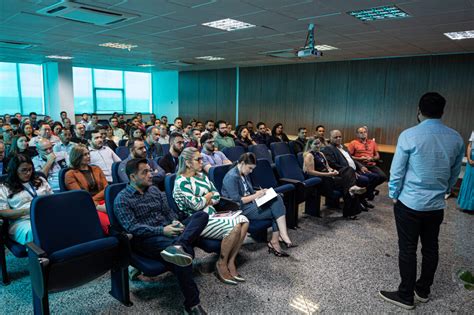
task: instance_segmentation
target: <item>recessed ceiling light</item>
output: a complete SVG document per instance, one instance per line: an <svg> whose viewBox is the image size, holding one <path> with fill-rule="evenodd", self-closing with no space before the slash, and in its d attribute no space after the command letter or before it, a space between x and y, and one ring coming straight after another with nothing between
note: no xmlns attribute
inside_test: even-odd
<svg viewBox="0 0 474 315"><path fill-rule="evenodd" d="M69 60L73 59L75 57L67 56L51 55L47 56L46 57L46 58L53 59Z"/></svg>
<svg viewBox="0 0 474 315"><path fill-rule="evenodd" d="M194 58L196 59L211 61L215 61L224 60L226 59L222 57L210 56L203 56L199 57Z"/></svg>
<svg viewBox="0 0 474 315"><path fill-rule="evenodd" d="M152 67L156 65L152 64L138 64L135 66L142 67Z"/></svg>
<svg viewBox="0 0 474 315"><path fill-rule="evenodd" d="M119 43L107 42L109 43L105 43L99 44L99 46L111 48L120 49L126 49L130 51L133 48L139 47L136 45Z"/></svg>
<svg viewBox="0 0 474 315"><path fill-rule="evenodd" d="M372 21L379 20L388 19L405 18L411 16L396 6L392 5L393 6L383 6L377 7L361 10L346 12L350 15L360 20L365 21Z"/></svg>
<svg viewBox="0 0 474 315"><path fill-rule="evenodd" d="M315 45L315 49L317 49L319 51L336 50L340 49L329 45Z"/></svg>
<svg viewBox="0 0 474 315"><path fill-rule="evenodd" d="M471 31L466 31L454 32L444 33L444 35L453 40L471 39L474 38L474 30L469 30Z"/></svg>
<svg viewBox="0 0 474 315"><path fill-rule="evenodd" d="M255 25L236 20L229 18L210 22L204 23L202 25L228 31L233 31L238 30L255 27Z"/></svg>

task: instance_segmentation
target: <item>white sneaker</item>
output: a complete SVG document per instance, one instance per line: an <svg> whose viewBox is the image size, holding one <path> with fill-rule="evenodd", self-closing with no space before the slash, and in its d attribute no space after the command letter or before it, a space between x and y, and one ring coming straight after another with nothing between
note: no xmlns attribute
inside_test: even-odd
<svg viewBox="0 0 474 315"><path fill-rule="evenodd" d="M353 194L364 194L366 192L366 188L364 187L360 187L356 185L355 185L351 187L350 186L349 192Z"/></svg>

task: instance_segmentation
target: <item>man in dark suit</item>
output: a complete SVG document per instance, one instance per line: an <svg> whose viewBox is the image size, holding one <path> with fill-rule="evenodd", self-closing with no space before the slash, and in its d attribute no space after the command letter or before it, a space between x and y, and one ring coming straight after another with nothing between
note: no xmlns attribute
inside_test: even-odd
<svg viewBox="0 0 474 315"><path fill-rule="evenodd" d="M338 130L332 130L330 133L330 144L323 148L322 150L326 157L331 168L335 169L339 171L344 168L349 167L353 168L357 173L357 185L363 187L367 187L367 193L361 197L361 203L365 209L370 208L374 208L374 205L370 204L364 197L373 194L373 190L375 189L375 185L378 181L378 175L369 171L366 167L359 162L352 159L348 151L347 147L342 144L342 133Z"/></svg>

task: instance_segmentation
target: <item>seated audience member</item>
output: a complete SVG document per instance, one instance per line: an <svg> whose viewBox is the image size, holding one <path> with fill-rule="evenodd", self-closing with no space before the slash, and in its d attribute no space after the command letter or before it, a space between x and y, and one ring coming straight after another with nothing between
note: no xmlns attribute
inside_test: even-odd
<svg viewBox="0 0 474 315"><path fill-rule="evenodd" d="M163 156L163 150L161 145L158 141L160 136L160 133L158 128L154 126L151 126L147 128L145 141L146 151L147 155L146 153L147 158L155 159L160 156Z"/></svg>
<svg viewBox="0 0 474 315"><path fill-rule="evenodd" d="M120 162L121 160L109 147L105 145L99 129L96 129L87 134L89 145L91 165L98 166L103 172L108 182L111 183L113 182L112 173L112 164L115 162Z"/></svg>
<svg viewBox="0 0 474 315"><path fill-rule="evenodd" d="M5 146L3 142L3 141L0 140L0 175L2 174L6 174L7 172L7 160L5 152Z"/></svg>
<svg viewBox="0 0 474 315"><path fill-rule="evenodd" d="M344 202L343 217L351 219L356 219L361 210L360 207L360 203L357 195L364 193L367 189L356 186L356 173L352 168L348 167L341 169L341 173L331 168L325 156L320 150L322 146L319 138L313 139L312 137L307 143L305 151L303 156L304 160L303 170L307 175L320 177L322 179L322 183L319 187L321 194L327 197L331 195L334 190L342 191Z"/></svg>
<svg viewBox="0 0 474 315"><path fill-rule="evenodd" d="M108 183L103 172L99 167L90 165L90 154L88 149L84 144L80 144L72 148L69 156L69 160L71 169L66 172L65 177L65 185L68 190L84 190L90 193L96 206L103 231L108 235L108 231L110 223L105 206L105 199L104 195L105 189Z"/></svg>
<svg viewBox="0 0 474 315"><path fill-rule="evenodd" d="M3 118L4 118L4 123L6 124L10 124L11 119L11 115L9 114L5 114Z"/></svg>
<svg viewBox="0 0 474 315"><path fill-rule="evenodd" d="M202 134L209 133L213 134L215 136L216 129L215 126L215 122L212 120L207 120L205 123L205 129L202 133Z"/></svg>
<svg viewBox="0 0 474 315"><path fill-rule="evenodd" d="M184 148L184 139L180 133L172 133L170 137L170 148L168 152L159 160L159 166L167 173L165 174L175 173L176 169L178 165L178 158Z"/></svg>
<svg viewBox="0 0 474 315"><path fill-rule="evenodd" d="M25 135L19 134L13 138L11 146L6 159L10 160L14 155L19 154L23 154L27 155L31 158L38 155L38 152L37 152L35 147L29 147L27 139Z"/></svg>
<svg viewBox="0 0 474 315"><path fill-rule="evenodd" d="M200 141L202 145L202 150L201 152L203 160L203 171L207 174L212 166L217 166L227 164L233 164L222 152L216 150L214 137L209 133L202 135Z"/></svg>
<svg viewBox="0 0 474 315"><path fill-rule="evenodd" d="M15 115L15 119L16 117L21 123L22 119L22 114L18 112L16 113L15 113L14 117Z"/></svg>
<svg viewBox="0 0 474 315"><path fill-rule="evenodd" d="M33 236L31 231L30 214L30 205L32 200L37 196L52 194L52 191L47 181L34 172L34 166L31 160L27 155L21 154L17 154L11 158L8 167L9 171L6 179L4 183L0 185L0 218L7 218L10 222L9 231L9 237L15 241L24 245L29 242L33 242Z"/></svg>
<svg viewBox="0 0 474 315"><path fill-rule="evenodd" d="M190 141L191 137L191 132L193 128L191 124L187 123L189 124L186 124L183 130L183 137L185 141L185 143L188 143Z"/></svg>
<svg viewBox="0 0 474 315"><path fill-rule="evenodd" d="M69 155L72 148L77 145L76 143L72 142L71 141L72 135L69 129L63 128L59 133L58 135L60 139L60 142L54 145L53 150L55 153L59 152L63 152Z"/></svg>
<svg viewBox="0 0 474 315"><path fill-rule="evenodd" d="M330 133L330 143L321 150L324 153L330 167L336 170L340 173L343 172L344 168L350 167L351 168L358 173L357 178L357 186L367 187L367 192L360 201L363 206L363 210L367 210L367 208L373 208L373 205L367 202L365 198L371 194L373 194L374 184L377 181L378 177L375 173L371 173L367 168L357 161L354 161L351 157L345 145L342 144L342 133L338 130L332 130Z"/></svg>
<svg viewBox="0 0 474 315"><path fill-rule="evenodd" d="M76 123L75 125L74 134L72 138L71 137L71 142L83 144L87 145L88 144L88 140L86 138L86 132L85 125L82 123Z"/></svg>
<svg viewBox="0 0 474 315"><path fill-rule="evenodd" d="M167 128L168 128L168 120L167 116L164 115L160 117L162 118L160 119L162 124Z"/></svg>
<svg viewBox="0 0 474 315"><path fill-rule="evenodd" d="M255 133L254 140L257 144L264 144L268 146L269 146L271 137L271 131L270 129L266 127L265 123L261 122L260 121L257 125L257 132Z"/></svg>
<svg viewBox="0 0 474 315"><path fill-rule="evenodd" d="M14 135L18 134L18 133L20 130L20 119L19 121L16 117L11 119L10 124L12 128L13 134Z"/></svg>
<svg viewBox="0 0 474 315"><path fill-rule="evenodd" d="M144 132L139 128L137 128L133 126L129 130L129 134L128 138L129 140L134 139L144 139ZM127 140L126 145L128 145L128 141Z"/></svg>
<svg viewBox="0 0 474 315"><path fill-rule="evenodd" d="M226 218L215 217L216 211L213 206L219 202L220 196L214 185L202 171L202 156L196 148L185 148L179 158L179 165L173 193L173 197L180 211L184 212L187 217L197 212L206 212L209 216L208 224L201 234L202 237L222 240L219 258L216 264L216 275L223 282L227 284L235 284L246 281L237 271L235 260L242 244L246 236L248 228L248 220L244 215L239 215L235 217Z"/></svg>
<svg viewBox="0 0 474 315"><path fill-rule="evenodd" d="M216 123L218 130L217 129L217 134L215 137L215 144L218 149L218 150L222 151L223 148L230 147L234 147L235 145L233 138L228 135L227 125L228 124L224 121L221 120Z"/></svg>
<svg viewBox="0 0 474 315"><path fill-rule="evenodd" d="M57 121L53 123L52 128L52 134L59 137L59 133L63 128L63 127L62 123L61 123Z"/></svg>
<svg viewBox="0 0 474 315"><path fill-rule="evenodd" d="M250 145L255 145L256 143L252 138L247 126L241 126L238 130L236 138L234 141L236 146L241 146L245 148L247 150Z"/></svg>
<svg viewBox="0 0 474 315"><path fill-rule="evenodd" d="M281 241L285 243L287 248L295 247L288 235L286 224L286 211L284 203L280 195L259 207L255 204L254 200L266 194L266 189L255 191L248 175L251 173L256 166L256 156L252 153L244 153L239 159L238 164L225 175L222 188L222 195L240 204L244 215L250 220L272 219L272 227L273 231L271 241L267 244L269 253L273 253L276 257L286 257L290 255L282 251L279 242Z"/></svg>
<svg viewBox="0 0 474 315"><path fill-rule="evenodd" d="M202 133L205 129L204 124L200 121L196 121L196 128L200 130L201 130Z"/></svg>
<svg viewBox="0 0 474 315"><path fill-rule="evenodd" d="M13 130L10 124L9 123L5 123L2 128L3 141L5 148L6 152L8 152L10 148L12 142L13 134Z"/></svg>
<svg viewBox="0 0 474 315"><path fill-rule="evenodd" d="M161 124L161 123L160 119L156 119L154 125L155 127L159 128Z"/></svg>
<svg viewBox="0 0 474 315"><path fill-rule="evenodd" d="M113 135L119 139L117 140L122 140L126 134L124 130L123 129L119 127L119 121L117 117L111 117L109 120L110 127L111 127L113 131Z"/></svg>
<svg viewBox="0 0 474 315"><path fill-rule="evenodd" d="M149 165L152 172L152 180L154 185L158 186L162 184L166 175L164 170L157 164L153 158L147 158L147 151L146 146L144 141L140 139L133 139L129 141L128 148L130 153L128 157L120 163L119 168L118 174L120 178L121 182L128 183L128 178L126 172L126 166L129 160L134 159L147 159Z"/></svg>
<svg viewBox="0 0 474 315"><path fill-rule="evenodd" d="M2 128L4 123L4 121L2 117L0 117L0 128Z"/></svg>
<svg viewBox="0 0 474 315"><path fill-rule="evenodd" d="M158 139L158 143L161 144L170 144L170 137L168 134L167 126L165 124L161 124L159 130L160 135Z"/></svg>
<svg viewBox="0 0 474 315"><path fill-rule="evenodd" d="M283 131L283 125L280 123L278 123L274 125L271 131L271 136L269 142L269 144L275 142L284 142L288 143L289 142L289 138L287 136Z"/></svg>
<svg viewBox="0 0 474 315"><path fill-rule="evenodd" d="M303 127L299 127L301 128L298 128L298 136L296 140L292 141L293 145L294 154L296 155L300 152L304 152L305 150L306 145L307 141L306 137L307 133L307 129Z"/></svg>
<svg viewBox="0 0 474 315"><path fill-rule="evenodd" d="M74 126L72 124L70 119L66 117L62 120L64 128L70 130L72 136L73 133L74 135Z"/></svg>
<svg viewBox="0 0 474 315"><path fill-rule="evenodd" d="M208 214L202 211L196 212L182 222L178 221L179 215L169 207L165 194L159 191L152 183L151 171L146 159L133 159L126 164L126 173L129 178L129 185L118 194L114 202L114 212L118 221L125 231L133 235L131 242L132 249L144 256L164 262L176 276L185 299L184 303L185 311L190 314L206 314L200 305L199 292L197 286L193 279L192 262L194 255L194 247L206 225L208 221Z"/></svg>
<svg viewBox="0 0 474 315"><path fill-rule="evenodd" d="M89 123L89 114L87 113L83 113L81 116L81 121L80 119L79 123L83 124L85 128L86 128Z"/></svg>
<svg viewBox="0 0 474 315"><path fill-rule="evenodd" d="M227 122L227 127L228 135L232 137L234 140L235 142L236 137L235 132L236 131L232 129L232 124L228 123Z"/></svg>
<svg viewBox="0 0 474 315"><path fill-rule="evenodd" d="M156 115L153 113L152 112L149 116L149 120L146 124L147 128L149 126L154 126L155 124L156 119L157 121Z"/></svg>
<svg viewBox="0 0 474 315"><path fill-rule="evenodd" d="M325 146L330 142L329 139L325 138L325 128L323 125L319 125L315 128L315 132L316 131L314 136L315 138L319 138L322 144Z"/></svg>
<svg viewBox="0 0 474 315"><path fill-rule="evenodd" d="M53 146L51 142L46 138L42 138L36 143L36 148L39 154L32 159L36 171L42 172L46 177L53 191L59 191L59 173L62 168L66 168L68 163L68 157L67 153L63 152L53 152Z"/></svg>
<svg viewBox="0 0 474 315"><path fill-rule="evenodd" d="M100 126L98 128L100 132L101 136L103 140L104 145L108 146L113 152L115 152L118 146L117 145L113 140L107 138L107 126Z"/></svg>
<svg viewBox="0 0 474 315"><path fill-rule="evenodd" d="M32 125L33 129L37 129L38 127L37 116L36 112L30 112L28 118L29 116L31 127Z"/></svg>
<svg viewBox="0 0 474 315"><path fill-rule="evenodd" d="M379 156L376 141L368 138L368 128L365 126L358 128L356 134L358 139L351 141L348 146L348 150L354 160L361 162L369 171L378 175L378 180L374 183L375 187L381 184L387 180L386 174L376 165L376 161L380 159L380 154ZM374 196L370 195L367 199L372 200Z"/></svg>
<svg viewBox="0 0 474 315"><path fill-rule="evenodd" d="M33 126L32 128L31 124L25 124L22 126L22 130L23 136L24 134L28 141L28 142L35 136L34 133Z"/></svg>
<svg viewBox="0 0 474 315"><path fill-rule="evenodd" d="M120 139L116 136L114 135L113 130L109 125L107 126L105 126L106 132L106 139L114 142L115 145L118 146Z"/></svg>
<svg viewBox="0 0 474 315"><path fill-rule="evenodd" d="M181 117L176 117L174 121L174 123L170 128L170 132L177 132L182 134L183 132L183 122Z"/></svg>
<svg viewBox="0 0 474 315"><path fill-rule="evenodd" d="M193 147L199 150L202 148L200 140L201 138L201 132L199 129L195 128L196 129L192 129L191 134L190 140L186 143L186 147Z"/></svg>
<svg viewBox="0 0 474 315"><path fill-rule="evenodd" d="M99 122L98 124L99 119L98 115L94 113L91 115L91 119L90 121L87 125L86 127L86 131L90 131L94 130L99 127L100 127Z"/></svg>
<svg viewBox="0 0 474 315"><path fill-rule="evenodd" d="M254 125L252 121L248 120L250 121L248 121L242 126L245 126L249 132L250 135L252 139L255 135Z"/></svg>
<svg viewBox="0 0 474 315"><path fill-rule="evenodd" d="M46 139L50 141L52 145L56 145L55 144L60 142L60 138L52 134L52 130L49 124L43 122L40 126L39 131L39 135L35 137L34 137L30 140L29 145L35 147L41 138L42 139Z"/></svg>

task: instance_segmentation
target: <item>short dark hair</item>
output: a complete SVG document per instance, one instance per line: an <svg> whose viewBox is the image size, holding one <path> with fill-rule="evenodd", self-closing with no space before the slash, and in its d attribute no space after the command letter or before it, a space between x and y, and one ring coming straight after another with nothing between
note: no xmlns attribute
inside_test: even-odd
<svg viewBox="0 0 474 315"><path fill-rule="evenodd" d="M428 118L433 118L437 119L441 118L444 112L444 109L446 102L445 98L436 92L428 92L422 96L419 102L419 109L422 115Z"/></svg>
<svg viewBox="0 0 474 315"><path fill-rule="evenodd" d="M239 158L238 163L242 163L242 162L247 165L256 165L257 160L255 154L251 152L245 152L247 153L243 153Z"/></svg>
<svg viewBox="0 0 474 315"><path fill-rule="evenodd" d="M109 121L110 123L112 119L117 119L118 122L118 118L114 116L111 116L109 119Z"/></svg>
<svg viewBox="0 0 474 315"><path fill-rule="evenodd" d="M322 125L317 125L315 129L316 130L317 130L322 127L323 128L325 129L326 128Z"/></svg>
<svg viewBox="0 0 474 315"><path fill-rule="evenodd" d="M97 127L90 131L87 131L85 135L85 139L90 140L92 140L92 135L98 133L100 133L101 128Z"/></svg>
<svg viewBox="0 0 474 315"><path fill-rule="evenodd" d="M216 123L217 128L219 128L219 125L222 124L226 124L227 127L227 122L223 120L218 120Z"/></svg>
<svg viewBox="0 0 474 315"><path fill-rule="evenodd" d="M148 164L147 159L143 158L144 159L137 158L136 159L132 159L128 161L126 165L125 172L127 176L129 179L130 181L130 176L131 174L135 174L138 171L140 163L141 164Z"/></svg>
<svg viewBox="0 0 474 315"><path fill-rule="evenodd" d="M298 129L298 133L302 131L303 130L307 130L307 128L303 127L299 127Z"/></svg>
<svg viewBox="0 0 474 315"><path fill-rule="evenodd" d="M81 114L81 116L88 115L90 114L84 112L84 113Z"/></svg>
<svg viewBox="0 0 474 315"><path fill-rule="evenodd" d="M206 120L205 123L206 125L209 121L210 122L214 123L214 120Z"/></svg>
<svg viewBox="0 0 474 315"><path fill-rule="evenodd" d="M15 117L10 120L10 124L18 125L20 124L20 120Z"/></svg>
<svg viewBox="0 0 474 315"><path fill-rule="evenodd" d="M178 132L173 132L170 134L169 141L170 144L173 143L176 137L180 137L184 138L182 134Z"/></svg>
<svg viewBox="0 0 474 315"><path fill-rule="evenodd" d="M265 127L265 123L263 122L258 122L256 126L257 129L259 129L261 125L264 125Z"/></svg>
<svg viewBox="0 0 474 315"><path fill-rule="evenodd" d="M202 146L206 141L207 141L214 138L212 134L208 132L206 133L205 133L201 136L200 141Z"/></svg>
<svg viewBox="0 0 474 315"><path fill-rule="evenodd" d="M61 115L64 113L68 114L67 113L66 111L61 111L60 114Z"/></svg>
<svg viewBox="0 0 474 315"><path fill-rule="evenodd" d="M178 120L184 121L183 120L181 117L177 117L174 119L174 123L175 122Z"/></svg>
<svg viewBox="0 0 474 315"><path fill-rule="evenodd" d="M144 140L139 138L135 138L128 140L128 146L127 146L130 153L133 150L135 143L139 141L144 142Z"/></svg>
<svg viewBox="0 0 474 315"><path fill-rule="evenodd" d="M37 115L37 113L35 112L30 112L29 115L30 117L34 115L38 116Z"/></svg>
<svg viewBox="0 0 474 315"><path fill-rule="evenodd" d="M249 120L245 122L245 125L248 125L249 123L253 124L253 122Z"/></svg>

